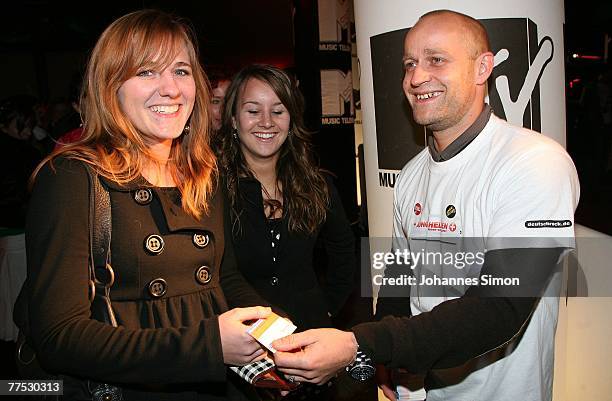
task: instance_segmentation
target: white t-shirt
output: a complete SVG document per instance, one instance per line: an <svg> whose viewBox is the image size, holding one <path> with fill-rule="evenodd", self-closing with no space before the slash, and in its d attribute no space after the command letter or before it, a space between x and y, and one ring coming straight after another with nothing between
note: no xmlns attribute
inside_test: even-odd
<svg viewBox="0 0 612 401"><path fill-rule="evenodd" d="M405 165L396 181L394 208L394 249L407 247L414 253L482 253L495 249L537 247L574 247L574 213L579 197L578 177L572 159L559 144L541 134L511 125L493 115L482 132L464 149L448 161L434 162L427 147ZM480 401L539 401L552 399L552 385L554 340L558 311L560 276L549 283L547 293L555 296L542 297L519 343L507 347L505 356L492 362L489 355L481 358L483 363L472 364L471 372L459 383L427 392L427 400ZM429 311L440 303L461 295L470 285L457 284L443 294L422 293L419 288L420 276L466 278L478 279L482 265L476 254L472 264L458 268L432 263L423 263L414 270L418 282L411 290L411 309L413 315Z"/></svg>

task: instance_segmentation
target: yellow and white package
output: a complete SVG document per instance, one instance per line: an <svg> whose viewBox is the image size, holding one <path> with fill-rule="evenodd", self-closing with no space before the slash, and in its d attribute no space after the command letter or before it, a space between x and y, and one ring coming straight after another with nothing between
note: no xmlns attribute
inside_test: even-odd
<svg viewBox="0 0 612 401"><path fill-rule="evenodd" d="M250 326L247 332L261 344L273 353L277 351L270 345L273 341L291 334L296 330L296 326L288 319L282 317L272 312L267 318L258 320Z"/></svg>

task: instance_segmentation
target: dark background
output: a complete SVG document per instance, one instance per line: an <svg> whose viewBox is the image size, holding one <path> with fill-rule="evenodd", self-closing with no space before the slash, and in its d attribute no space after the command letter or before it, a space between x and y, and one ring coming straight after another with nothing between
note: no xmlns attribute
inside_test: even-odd
<svg viewBox="0 0 612 401"><path fill-rule="evenodd" d="M294 57L291 9L293 2L285 0L242 1L238 0L202 1L149 1L139 0L108 1L100 3L43 0L33 1L22 1L4 2L0 20L0 52L2 59L2 94L21 93L24 89L44 100L52 101L68 95L68 84L73 74L80 72L88 54L101 32L115 19L131 11L143 8L158 8L175 13L190 20L193 24L199 38L202 62L212 71L231 72L247 62L266 62L282 67L292 66Z"/></svg>
<svg viewBox="0 0 612 401"><path fill-rule="evenodd" d="M303 14L310 12L309 5L316 4L316 0L210 0L175 2L138 0L108 1L101 3L74 2L62 0L26 0L20 1L4 2L0 16L1 95L27 92L49 102L68 95L68 85L73 74L79 73L89 51L104 28L114 19L132 10L149 7L155 7L174 12L191 20L198 34L203 62L210 72L232 71L249 62L267 62L281 67L294 68L308 62L303 56L305 49L301 48L302 42L295 44L295 33L299 36L303 29L294 33L294 26L311 22L316 24L316 19ZM599 0L565 0L566 17L565 48L567 55L576 52L603 56L604 32L610 32L612 23L612 2ZM572 78L582 70L594 67L602 62L592 61L581 63L570 59L565 69ZM294 4L298 14L294 24Z"/></svg>
<svg viewBox="0 0 612 401"><path fill-rule="evenodd" d="M301 64L308 61L303 58L304 49L296 48L294 29L294 4L297 11L297 25L306 22L316 23L316 19L302 15L317 0L261 0L253 1L237 0L165 1L129 0L118 1L112 0L101 3L76 2L61 0L24 0L3 3L0 19L1 95L5 96L25 91L51 101L68 95L68 82L73 73L78 73L89 51L104 28L117 17L136 9L154 7L174 12L191 20L198 34L203 62L210 71L232 71L249 62L266 62L282 67L295 67L298 59ZM576 52L603 55L604 32L610 32L612 23L612 2L600 0L565 0L566 23L565 46L567 55ZM576 63L571 60L566 66L569 76L582 69L599 63Z"/></svg>
<svg viewBox="0 0 612 401"><path fill-rule="evenodd" d="M609 151L612 127L608 127L602 131L596 115L592 114L595 99L593 95L593 83L603 71L610 71L611 59L606 63L600 60L573 58L573 54L600 57L604 56L605 33L612 37L612 1L596 0L565 0L565 53L567 128L567 148L575 163L580 177L581 191L580 202L575 216L576 222L605 233L612 236L612 216L608 211L612 202L612 175L605 165L603 169L598 161L604 146ZM609 51L612 53L612 42Z"/></svg>

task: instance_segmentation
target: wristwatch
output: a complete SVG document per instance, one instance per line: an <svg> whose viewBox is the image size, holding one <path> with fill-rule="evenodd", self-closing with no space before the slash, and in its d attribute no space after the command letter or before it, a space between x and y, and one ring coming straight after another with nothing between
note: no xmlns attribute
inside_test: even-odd
<svg viewBox="0 0 612 401"><path fill-rule="evenodd" d="M371 358L367 356L364 352L358 349L356 355L355 361L351 364L346 367L346 370L350 376L354 379L359 381L364 382L372 378L376 371L375 367Z"/></svg>

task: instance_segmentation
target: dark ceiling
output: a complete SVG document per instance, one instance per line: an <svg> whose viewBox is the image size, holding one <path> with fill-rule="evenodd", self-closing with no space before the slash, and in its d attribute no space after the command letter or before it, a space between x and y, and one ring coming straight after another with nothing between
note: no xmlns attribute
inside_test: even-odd
<svg viewBox="0 0 612 401"><path fill-rule="evenodd" d="M286 66L293 63L293 47L291 25L291 0L269 0L249 1L237 0L165 1L127 0L96 3L54 0L4 2L0 20L0 52L30 50L53 51L87 51L92 48L101 31L114 19L131 11L143 8L158 8L175 13L192 21L199 38L203 62L208 65L227 65L232 67L247 62L266 62Z"/></svg>
<svg viewBox="0 0 612 401"><path fill-rule="evenodd" d="M211 0L189 1L112 0L101 3L76 2L61 0L25 0L4 2L0 20L0 51L33 48L43 50L89 50L102 30L114 19L132 10L149 7L161 8L186 17L193 21L200 38L203 57L206 64L240 63L244 61L271 61L280 64L292 63L293 53L291 22L291 5L295 0ZM572 48L583 45L601 47L601 40L593 40L605 31L612 33L612 0L565 0L567 46Z"/></svg>

